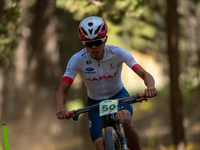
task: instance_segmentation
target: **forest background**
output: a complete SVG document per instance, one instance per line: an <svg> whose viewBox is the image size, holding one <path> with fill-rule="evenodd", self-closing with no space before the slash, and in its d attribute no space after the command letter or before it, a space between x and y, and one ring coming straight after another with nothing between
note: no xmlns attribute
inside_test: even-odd
<svg viewBox="0 0 200 150"><path fill-rule="evenodd" d="M154 1L150 0L28 0L0 0L0 124L7 124L9 142L11 150L21 150L25 149L32 150L83 150L94 149L87 130L87 115L81 116L78 122L67 120L60 121L56 117L55 95L69 58L84 47L78 37L77 29L80 21L87 16L96 15L104 18L108 25L108 44L119 46L131 52L136 60L148 71L155 77L157 87L159 95L151 99L146 103L134 104L134 109L133 122L138 130L141 140L143 150L186 150L198 150L200 147L200 91L200 2L197 0L165 0ZM85 106L86 90L78 75L67 96L67 102L66 107L70 110ZM125 65L122 77L125 86L132 95L144 91L144 83ZM2 129L0 127L0 150L4 149L4 145L2 133Z"/></svg>

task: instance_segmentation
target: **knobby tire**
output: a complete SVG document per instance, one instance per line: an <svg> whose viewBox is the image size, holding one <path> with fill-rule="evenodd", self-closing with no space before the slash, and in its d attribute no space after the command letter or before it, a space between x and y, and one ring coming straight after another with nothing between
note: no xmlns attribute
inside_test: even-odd
<svg viewBox="0 0 200 150"><path fill-rule="evenodd" d="M120 150L121 145L120 142L119 138L118 138L116 133L114 129L115 128L110 127L106 127L105 130L104 145L105 150Z"/></svg>

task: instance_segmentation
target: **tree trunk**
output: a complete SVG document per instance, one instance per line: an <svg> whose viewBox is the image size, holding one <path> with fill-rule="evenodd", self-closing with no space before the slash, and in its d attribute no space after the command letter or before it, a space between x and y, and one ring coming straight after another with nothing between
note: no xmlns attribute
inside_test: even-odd
<svg viewBox="0 0 200 150"><path fill-rule="evenodd" d="M21 0L20 4L23 10L23 13L21 17L21 22L19 43L17 48L15 52L15 58L14 62L15 70L15 91L16 95L15 98L17 102L16 105L16 110L19 112L15 114L18 114L17 119L27 117L26 119L28 120L30 116L29 115L29 114L25 112L26 108L26 106L29 101L23 101L29 96L25 94L27 93L26 85L27 80L28 56L28 42L31 35L29 17L29 9L28 4L26 0Z"/></svg>
<svg viewBox="0 0 200 150"><path fill-rule="evenodd" d="M2 112L3 98L3 94L4 80L4 72L2 68L1 69L1 64L0 67L0 119L1 121ZM3 13L2 13L4 6L5 1L3 0L1 1L0 2L0 22L3 22Z"/></svg>
<svg viewBox="0 0 200 150"><path fill-rule="evenodd" d="M31 42L32 50L30 56L30 72L31 78L29 79L33 81L33 82L37 81L37 84L43 85L43 84L45 80L45 74L46 68L45 70L46 63L45 47L47 43L46 44L46 40L48 40L48 37L45 36L48 24L50 23L50 20L54 13L55 9L55 0L37 0L36 2L34 14L35 14L32 27L32 38Z"/></svg>
<svg viewBox="0 0 200 150"><path fill-rule="evenodd" d="M25 98L25 89L26 80L27 58L27 48L28 50L27 42L30 35L30 32L28 18L29 7L27 7L27 1L25 0L21 0L20 5L22 7L23 11L21 18L20 34L19 43L17 48L15 52L15 56L13 61L13 57L10 57L9 62L10 62L8 68L5 69L4 74L4 81L7 81L4 86L2 90L4 91L2 96L4 100L3 105L2 113L3 115L2 117L4 121L6 121L11 120L8 118L12 118L12 120L17 120L24 117L23 115L26 104L27 101L23 101Z"/></svg>
<svg viewBox="0 0 200 150"><path fill-rule="evenodd" d="M182 100L181 93L179 87L179 80L178 82L179 76L179 70L178 43L178 23L177 4L177 0L167 0L167 6L168 4L166 17L167 33L167 38L168 54L170 73L170 83L171 81L170 88L170 96L171 94L170 101L171 112L172 126L172 134L176 150L185 150L186 148L185 136L184 132L183 123Z"/></svg>

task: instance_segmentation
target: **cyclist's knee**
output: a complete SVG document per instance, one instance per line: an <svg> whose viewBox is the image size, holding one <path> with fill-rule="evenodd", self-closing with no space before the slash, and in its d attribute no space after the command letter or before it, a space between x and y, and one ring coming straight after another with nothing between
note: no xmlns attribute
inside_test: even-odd
<svg viewBox="0 0 200 150"><path fill-rule="evenodd" d="M133 126L131 113L130 112L126 110L123 110L119 112L116 114L116 120L121 119L123 122L123 126L126 128L132 128Z"/></svg>
<svg viewBox="0 0 200 150"><path fill-rule="evenodd" d="M116 120L121 119L123 122L128 119L129 120L131 121L131 113L130 112L126 110L121 110L123 111L120 111L117 113L115 117L116 117Z"/></svg>
<svg viewBox="0 0 200 150"><path fill-rule="evenodd" d="M124 129L125 128L133 128L133 124L131 120L129 118L125 118L123 122Z"/></svg>
<svg viewBox="0 0 200 150"><path fill-rule="evenodd" d="M126 128L132 128L132 126L133 128L132 117L129 111L127 111L126 110L125 115L123 122L123 126Z"/></svg>
<svg viewBox="0 0 200 150"><path fill-rule="evenodd" d="M95 140L94 143L96 150L104 150L103 143L103 138L99 138Z"/></svg>

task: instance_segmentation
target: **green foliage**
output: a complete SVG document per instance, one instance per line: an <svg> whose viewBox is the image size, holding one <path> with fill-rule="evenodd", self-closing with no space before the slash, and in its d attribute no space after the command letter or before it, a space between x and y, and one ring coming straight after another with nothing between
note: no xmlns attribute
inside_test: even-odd
<svg viewBox="0 0 200 150"><path fill-rule="evenodd" d="M198 78L197 80L193 79L191 79L187 82L181 82L180 84L180 88L183 96L184 102L190 102L190 103L194 102L198 102L200 97L198 96L200 96L199 92L200 90L200 86L198 85L199 83Z"/></svg>
<svg viewBox="0 0 200 150"><path fill-rule="evenodd" d="M164 19L165 11L163 11L165 6L163 1L156 2L147 0L140 0L136 6L136 7L135 11L137 15L127 15L123 20L121 33L119 33L119 34L125 42L129 45L130 45L130 48L136 49L142 52L147 52L147 50L152 50L158 52L156 53L161 53L164 48L165 44L165 23Z"/></svg>
<svg viewBox="0 0 200 150"><path fill-rule="evenodd" d="M85 0L80 0L82 1L78 0L77 1L71 0L57 0L56 3L57 7L64 9L73 14L73 15L75 19L75 20L79 20L83 18L84 16L93 15L97 13L98 9L96 9L96 6L91 4L89 1Z"/></svg>
<svg viewBox="0 0 200 150"><path fill-rule="evenodd" d="M149 48L150 49L154 49L158 47L155 47L155 39L157 31L155 27L144 22L139 20L136 18L127 17L127 18L123 21L121 30L119 33L120 37L122 38L123 42L130 46L130 48L135 48L133 49L141 50Z"/></svg>
<svg viewBox="0 0 200 150"><path fill-rule="evenodd" d="M0 28L0 66L4 66L5 58L5 54L12 54L17 46L18 44L18 39L17 34L19 27L20 23L19 19L21 11L20 7L18 6L18 2L16 1L10 1L9 7L2 4L0 7L0 21L1 19Z"/></svg>
<svg viewBox="0 0 200 150"><path fill-rule="evenodd" d="M80 20L88 16L94 15L101 16L108 19L109 20L115 24L120 24L123 18L127 12L133 12L135 5L136 7L137 1L128 0L124 1L109 0L103 0L99 1L95 0L75 0L77 1L71 0L57 0L56 6L58 7L66 10L73 14L73 15L76 20Z"/></svg>

